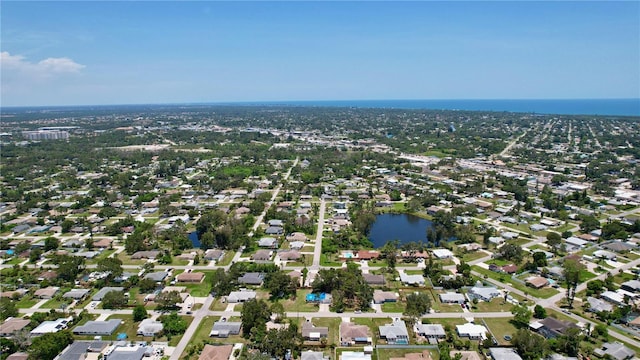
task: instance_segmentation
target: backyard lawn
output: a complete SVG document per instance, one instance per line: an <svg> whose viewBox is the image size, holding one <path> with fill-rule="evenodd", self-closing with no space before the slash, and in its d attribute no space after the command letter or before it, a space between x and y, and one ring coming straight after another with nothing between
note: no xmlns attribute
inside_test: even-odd
<svg viewBox="0 0 640 360"><path fill-rule="evenodd" d="M517 330L515 326L510 322L511 318L485 318L483 319L490 331L496 338L500 345L511 345L510 341L505 340L504 337L505 335L512 336Z"/></svg>
<svg viewBox="0 0 640 360"><path fill-rule="evenodd" d="M311 303L306 303L306 295L312 291L310 290L297 289L296 296L295 300L288 299L282 302L286 311L293 312L317 312L319 309L318 305Z"/></svg>

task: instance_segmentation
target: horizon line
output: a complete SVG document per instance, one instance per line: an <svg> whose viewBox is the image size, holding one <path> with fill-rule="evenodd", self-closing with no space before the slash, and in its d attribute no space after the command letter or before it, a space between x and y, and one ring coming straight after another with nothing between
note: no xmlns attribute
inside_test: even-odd
<svg viewBox="0 0 640 360"><path fill-rule="evenodd" d="M218 101L181 102L133 103L115 103L93 104L73 104L51 105L11 105L5 106L0 104L0 109L8 108L44 108L67 107L115 106L139 106L186 105L230 105L237 104L241 105L254 104L291 103L316 102L358 102L381 101L560 101L591 100L599 101L608 100L633 100L640 101L640 97L635 98L631 97L625 97L621 98L424 98L396 99L392 98L384 99L330 99L282 100L240 100Z"/></svg>

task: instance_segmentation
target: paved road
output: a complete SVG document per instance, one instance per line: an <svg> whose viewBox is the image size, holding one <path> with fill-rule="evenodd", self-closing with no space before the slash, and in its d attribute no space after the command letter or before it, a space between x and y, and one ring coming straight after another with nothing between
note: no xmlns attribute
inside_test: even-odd
<svg viewBox="0 0 640 360"><path fill-rule="evenodd" d="M210 294L205 301L202 307L193 314L194 319L183 335L180 341L173 351L170 360L178 360L182 354L187 345L188 345L199 326L203 318L209 314L209 308L213 302L214 298Z"/></svg>
<svg viewBox="0 0 640 360"><path fill-rule="evenodd" d="M320 267L320 262L322 246L323 229L325 220L326 201L322 199L320 204L319 211L317 233L314 248L314 255L313 262L311 268L313 270L318 270Z"/></svg>

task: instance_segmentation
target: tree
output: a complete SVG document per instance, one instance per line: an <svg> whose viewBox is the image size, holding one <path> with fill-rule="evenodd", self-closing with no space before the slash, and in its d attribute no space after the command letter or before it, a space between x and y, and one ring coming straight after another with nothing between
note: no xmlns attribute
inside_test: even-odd
<svg viewBox="0 0 640 360"><path fill-rule="evenodd" d="M548 231L546 238L547 238L547 242L546 243L553 248L555 248L559 245L560 245L562 239L561 235L555 232L551 231L549 233Z"/></svg>
<svg viewBox="0 0 640 360"><path fill-rule="evenodd" d="M538 319L543 319L547 317L546 309L543 307L539 305L536 305L534 308L534 314L533 316Z"/></svg>
<svg viewBox="0 0 640 360"><path fill-rule="evenodd" d="M123 266L122 268L123 262L119 258L113 257L109 257L98 260L96 270L99 272L106 272L110 273L109 277L112 279L122 275L123 271Z"/></svg>
<svg viewBox="0 0 640 360"><path fill-rule="evenodd" d="M556 344L557 350L566 354L573 357L577 356L581 340L582 340L581 329L577 328L568 328L564 334L557 338Z"/></svg>
<svg viewBox="0 0 640 360"><path fill-rule="evenodd" d="M45 238L44 242L44 251L57 250L60 245L60 243L58 239L54 237L50 236L50 237Z"/></svg>
<svg viewBox="0 0 640 360"><path fill-rule="evenodd" d="M580 280L580 272L584 269L584 265L579 262L579 260L571 259L565 259L563 263L563 274L565 282L567 286L566 298L569 307L572 308L573 302L575 296L576 290Z"/></svg>
<svg viewBox="0 0 640 360"><path fill-rule="evenodd" d="M210 291L217 296L225 296L229 294L235 287L235 283L238 278L233 278L231 274L227 274L223 268L219 268L214 271L210 277L210 281L212 286Z"/></svg>
<svg viewBox="0 0 640 360"><path fill-rule="evenodd" d="M254 299L244 302L241 313L241 322L243 337L247 339L251 338L255 341L259 341L262 340L266 332L266 324L272 314L267 303L262 299L258 300Z"/></svg>
<svg viewBox="0 0 640 360"><path fill-rule="evenodd" d="M116 309L124 307L128 302L128 300L123 291L111 291L107 293L103 296L102 304L103 308L108 309Z"/></svg>
<svg viewBox="0 0 640 360"><path fill-rule="evenodd" d="M543 337L533 333L525 328L523 328L516 331L511 340L519 355L525 360L533 360L542 359L547 349L547 343Z"/></svg>
<svg viewBox="0 0 640 360"><path fill-rule="evenodd" d="M182 302L182 299L179 292L174 290L175 291L162 292L156 296L155 301L158 305L159 310L168 310L176 308L178 304Z"/></svg>
<svg viewBox="0 0 640 360"><path fill-rule="evenodd" d="M296 293L297 285L297 281L284 272L282 271L275 271L277 272L268 273L265 278L264 282L263 287L269 291L272 299L278 299L287 298L292 295Z"/></svg>
<svg viewBox="0 0 640 360"><path fill-rule="evenodd" d="M418 319L423 315L429 312L431 305L431 299L427 293L415 292L406 296L406 307L403 315L409 316L414 322Z"/></svg>
<svg viewBox="0 0 640 360"><path fill-rule="evenodd" d="M60 278L66 281L71 281L75 280L78 275L84 270L84 258L76 256L60 255L54 258L53 262L58 265L57 273Z"/></svg>
<svg viewBox="0 0 640 360"><path fill-rule="evenodd" d="M392 240L394 241L389 241L385 243L381 250L381 258L385 259L387 263L387 267L392 270L396 268L395 267L397 262L397 257L399 242L399 240Z"/></svg>
<svg viewBox="0 0 640 360"><path fill-rule="evenodd" d="M47 333L41 336L34 338L31 345L28 350L29 360L52 360L70 344L73 342L73 337L70 330L64 330L54 333Z"/></svg>
<svg viewBox="0 0 640 360"><path fill-rule="evenodd" d="M0 300L0 320L4 320L10 317L14 317L18 315L18 310L14 302L10 299L5 297L1 297Z"/></svg>
<svg viewBox="0 0 640 360"><path fill-rule="evenodd" d="M516 264L518 264L523 260L524 254L521 246L513 244L505 244L499 249L497 253L499 257L513 262Z"/></svg>
<svg viewBox="0 0 640 360"><path fill-rule="evenodd" d="M514 316L512 321L517 324L519 327L526 328L531 320L532 312L526 306L522 305L517 305L512 308L511 312Z"/></svg>
<svg viewBox="0 0 640 360"><path fill-rule="evenodd" d="M533 255L533 264L537 267L542 267L547 266L547 259L545 253L541 252L534 252Z"/></svg>
<svg viewBox="0 0 640 360"><path fill-rule="evenodd" d="M148 314L146 310L144 305L140 304L134 307L133 312L133 318L134 322L138 322L143 320L147 318Z"/></svg>
<svg viewBox="0 0 640 360"><path fill-rule="evenodd" d="M298 358L298 355L302 347L303 341L302 335L298 330L298 325L292 321L287 328L277 329L272 329L266 332L263 341L257 343L258 348L263 352L269 354L275 358L280 359L286 358L285 356L290 350L293 358Z"/></svg>
<svg viewBox="0 0 640 360"><path fill-rule="evenodd" d="M172 335L181 334L187 329L187 322L182 318L181 318L175 311L168 315L161 315L158 319L163 325L163 331L167 336L170 339Z"/></svg>
<svg viewBox="0 0 640 360"><path fill-rule="evenodd" d="M138 284L141 293L149 293L156 289L157 285L156 282L150 279L146 278L144 278L138 282Z"/></svg>

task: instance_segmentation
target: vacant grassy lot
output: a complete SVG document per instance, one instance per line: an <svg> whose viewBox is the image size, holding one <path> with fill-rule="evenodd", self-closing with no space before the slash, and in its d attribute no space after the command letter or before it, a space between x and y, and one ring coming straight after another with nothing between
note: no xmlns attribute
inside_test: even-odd
<svg viewBox="0 0 640 360"><path fill-rule="evenodd" d="M512 336L517 330L515 326L510 322L511 318L483 318L490 331L496 338L500 345L511 345L510 341L505 340L504 337L506 335Z"/></svg>
<svg viewBox="0 0 640 360"><path fill-rule="evenodd" d="M478 312L499 312L503 311L509 313L513 305L509 303L505 303L504 298L502 297L496 297L491 302L479 301L477 305L471 305L475 308L471 311Z"/></svg>

